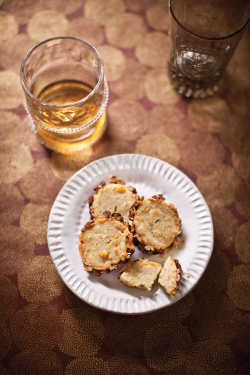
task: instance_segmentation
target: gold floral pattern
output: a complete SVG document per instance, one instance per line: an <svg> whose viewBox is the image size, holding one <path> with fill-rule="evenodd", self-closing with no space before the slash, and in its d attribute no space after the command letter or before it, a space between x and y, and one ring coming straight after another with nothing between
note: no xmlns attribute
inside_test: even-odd
<svg viewBox="0 0 250 375"><path fill-rule="evenodd" d="M171 17L166 0L0 0L0 137L0 255L0 375L69 375L73 374L142 375L158 374L179 375L249 375L250 321L250 248L250 193L249 156L250 144L249 121L250 80L249 67L250 55L248 30L242 37L215 96L197 100L184 99L175 92L169 81L167 67L170 51L170 29ZM55 197L64 182L78 170L93 160L109 155L132 152L155 156L173 164L182 170L198 185L212 212L215 236L214 251L206 271L196 287L183 299L169 307L150 314L134 316L120 316L94 309L75 296L61 281L49 256L46 237L48 216ZM101 53L109 86L110 96L107 111L107 130L102 139L90 147L69 156L46 151L32 132L24 107L24 97L19 78L20 64L27 51L39 40L59 35L71 35L91 42Z"/></svg>
<svg viewBox="0 0 250 375"><path fill-rule="evenodd" d="M233 153L232 157L233 165L235 169L235 170L240 176L241 177L249 183L250 183L250 167L249 169L250 163L250 156Z"/></svg>
<svg viewBox="0 0 250 375"><path fill-rule="evenodd" d="M83 4L82 0L76 0L72 1L64 0L52 0L54 1L46 0L41 0L43 8L45 9L49 9L57 11L62 11L63 9L63 13L67 15L73 13L82 7L82 3Z"/></svg>
<svg viewBox="0 0 250 375"><path fill-rule="evenodd" d="M109 124L106 134L102 140L102 141L94 145L93 149L94 153L93 153L91 161L110 155L113 155L119 153L129 153L130 151L130 146L129 142L118 137L120 135L114 132L112 136L112 134L113 128L112 130Z"/></svg>
<svg viewBox="0 0 250 375"><path fill-rule="evenodd" d="M18 285L21 296L29 302L36 302L45 303L50 301L55 297L60 295L62 288L62 284L61 280L58 275L50 258L46 256L36 256L32 261L25 264L23 270L18 273Z"/></svg>
<svg viewBox="0 0 250 375"><path fill-rule="evenodd" d="M6 224L0 228L1 242L1 258L0 269L2 274L11 275L23 269L24 266L28 260L31 260L34 253L35 244L33 239L24 231L20 228L15 225Z"/></svg>
<svg viewBox="0 0 250 375"><path fill-rule="evenodd" d="M19 73L20 69L20 63L25 55L28 51L35 43L25 34L19 34L14 37L13 38L13 34L10 39L3 42L2 41L0 46L1 60L1 64L5 69L9 69L15 71L13 72ZM20 130L19 135L20 137ZM19 122L20 125L20 119Z"/></svg>
<svg viewBox="0 0 250 375"><path fill-rule="evenodd" d="M78 18L74 19L74 22L70 23L68 27L68 34L90 42L91 43L95 46L98 46L102 44L104 40L104 34L102 26L98 23L92 20L87 19L80 17L82 18ZM70 4L73 2L66 2Z"/></svg>
<svg viewBox="0 0 250 375"><path fill-rule="evenodd" d="M164 33L160 32L151 32L146 35L140 42L137 46L135 50L136 56L141 63L147 65L151 67L165 67L169 56L169 39ZM166 69L164 74L167 74Z"/></svg>
<svg viewBox="0 0 250 375"><path fill-rule="evenodd" d="M0 349L0 360L4 358L6 356L10 349L12 343L11 342L11 337L8 326L3 314L1 312L0 314L0 330L1 334Z"/></svg>
<svg viewBox="0 0 250 375"><path fill-rule="evenodd" d="M89 19L93 20L102 24L104 24L109 21L109 19L113 16L118 16L125 11L125 5L123 1L124 0L106 0L105 2L97 0L86 0L84 9L86 18Z"/></svg>
<svg viewBox="0 0 250 375"><path fill-rule="evenodd" d="M73 155L68 155L58 154L55 152L52 153L51 160L51 165L54 175L59 178L63 180L67 180L70 177L78 170L84 165L90 162L92 157L94 156L93 149L90 147L82 150L83 151L78 152Z"/></svg>
<svg viewBox="0 0 250 375"><path fill-rule="evenodd" d="M58 191L62 185L62 183L54 178L52 170L45 159L37 160L34 164L34 168L27 174L27 178L22 178L19 182L19 186L26 199L28 199L34 202L41 202L48 203L55 199L56 195L57 195ZM41 190L39 184L37 184L37 180L41 180L46 185L46 189Z"/></svg>
<svg viewBox="0 0 250 375"><path fill-rule="evenodd" d="M145 96L144 83L144 77L148 69L145 66L141 66L138 62L133 59L126 59L126 66L121 75L120 78L115 81L110 83L111 90L116 94L123 98L127 98L131 100L135 100L141 98ZM106 63L105 65L105 72L106 70Z"/></svg>
<svg viewBox="0 0 250 375"><path fill-rule="evenodd" d="M46 243L46 235L47 225L50 208L50 206L46 204L40 204L28 203L25 207L21 215L20 220L20 227L33 238L36 243L41 245Z"/></svg>
<svg viewBox="0 0 250 375"><path fill-rule="evenodd" d="M171 138L175 140L176 144L182 146L183 143L187 138L192 130L186 117L185 109L179 108L176 104L174 107L174 112L172 105L156 105L149 113L149 121L151 125L150 132L159 134L164 134ZM155 126L152 125L155 124Z"/></svg>
<svg viewBox="0 0 250 375"><path fill-rule="evenodd" d="M215 229L215 237L218 242L222 247L227 248L231 246L234 242L235 237L237 229L239 225L239 221L238 220L228 208L222 207L216 207L213 211L213 217ZM223 217L223 221L222 222L221 217Z"/></svg>
<svg viewBox="0 0 250 375"><path fill-rule="evenodd" d="M193 132L182 142L181 146L181 151L182 155L181 162L184 167L190 169L193 173L197 173L199 175L208 175L214 171L214 165L220 165L224 161L225 155L225 150L223 146L220 142L216 137L211 135L198 132ZM193 146L191 149L188 145L191 140ZM205 153L206 150L209 150L209 158ZM197 159L197 153L200 156Z"/></svg>
<svg viewBox="0 0 250 375"><path fill-rule="evenodd" d="M55 352L46 350L42 351L34 351L34 348L29 351L24 351L19 353L14 356L10 362L10 368L12 372L11 373L15 375L24 375L28 374L41 375L48 374L63 375L63 365L59 357Z"/></svg>
<svg viewBox="0 0 250 375"><path fill-rule="evenodd" d="M236 191L235 198L236 198L235 203L235 205L238 211L241 215L247 219L250 219L250 195L249 193L250 185L248 185L244 183L240 183ZM245 198L242 200L243 196Z"/></svg>
<svg viewBox="0 0 250 375"><path fill-rule="evenodd" d="M130 374L143 375L150 375L150 371L146 366L135 359L130 357L130 356L121 355L121 356L112 357L110 361L109 362L109 369L110 375L115 375L119 373L119 375L126 375Z"/></svg>
<svg viewBox="0 0 250 375"><path fill-rule="evenodd" d="M64 285L63 293L62 291L65 300L65 304L67 308L71 308L82 307L82 301L65 286Z"/></svg>
<svg viewBox="0 0 250 375"><path fill-rule="evenodd" d="M7 184L15 183L29 172L32 167L33 161L32 156L28 147L22 143L18 145L12 139L2 142L0 152L1 157L0 162L0 168L4 172L1 177L1 182Z"/></svg>
<svg viewBox="0 0 250 375"><path fill-rule="evenodd" d="M243 310L250 311L250 265L241 265L235 266L228 279L228 287L227 291L229 296L234 303L237 307Z"/></svg>
<svg viewBox="0 0 250 375"><path fill-rule="evenodd" d="M238 255L243 262L250 263L250 221L246 223L242 224L238 229L236 236L235 243L235 248Z"/></svg>
<svg viewBox="0 0 250 375"><path fill-rule="evenodd" d="M134 14L130 13L123 13L119 17L115 16L111 18L107 21L106 26L106 33L108 41L112 45L124 48L131 48L135 46L140 42L142 38L145 33L146 28L142 19L138 16Z"/></svg>
<svg viewBox="0 0 250 375"><path fill-rule="evenodd" d="M135 148L136 153L142 153L147 155L151 155L155 157L160 158L166 161L175 165L177 164L180 158L180 153L178 147L175 142L175 141L168 137L163 135L159 136L158 134L154 135L155 134L149 134L151 135L146 135L140 138L136 145L136 150Z"/></svg>
<svg viewBox="0 0 250 375"><path fill-rule="evenodd" d="M46 155L43 154L44 148L42 144L40 142L38 138L33 132L31 129L31 124L30 119L26 116L21 123L22 125L22 132L19 131L19 139L21 138L24 144L29 146L30 151L36 155L40 155L46 158Z"/></svg>
<svg viewBox="0 0 250 375"><path fill-rule="evenodd" d="M20 118L14 113L7 111L3 110L2 112L1 110L0 127L0 135L3 139L6 131L7 132L9 133L11 139L16 141L16 144L21 142L20 141Z"/></svg>
<svg viewBox="0 0 250 375"><path fill-rule="evenodd" d="M227 87L230 91L230 94L235 98L234 108L237 108L237 113L248 110L246 108L244 109L242 105L238 106L239 102L239 93L241 90L241 95L249 86L249 81L250 83L249 75L247 72L248 47L249 45L249 33L245 33L242 38L240 44L238 45L237 52L232 58L230 62L228 67L227 72L231 79ZM244 92L249 94L249 91Z"/></svg>
<svg viewBox="0 0 250 375"><path fill-rule="evenodd" d="M11 224L17 220L19 220L20 215L25 205L24 197L23 196L17 187L13 185L10 186L5 184L1 184L0 187L0 194L2 198L0 202L0 220L6 224Z"/></svg>
<svg viewBox="0 0 250 375"><path fill-rule="evenodd" d="M151 6L155 3L155 0L126 0L126 4L128 8L129 9L137 12L145 9Z"/></svg>
<svg viewBox="0 0 250 375"><path fill-rule="evenodd" d="M199 341L192 345L188 352L186 360L187 366L187 374L190 375L208 374L215 375L223 371L222 373L228 375L232 375L232 369L234 369L236 365L235 357L234 356L229 345L223 344L217 339L207 339L209 340Z"/></svg>
<svg viewBox="0 0 250 375"><path fill-rule="evenodd" d="M139 102L135 102L131 100L123 99L119 99L111 104L109 108L109 135L113 137L117 140L125 141L133 141L141 135L145 134L149 126L148 122L147 113L143 106Z"/></svg>
<svg viewBox="0 0 250 375"><path fill-rule="evenodd" d="M5 71L0 71L0 109L12 109L18 107L23 101L23 93L21 89L19 77L17 74L9 70Z"/></svg>
<svg viewBox="0 0 250 375"><path fill-rule="evenodd" d="M69 310L65 310L62 315L61 319L63 327L63 335L60 341L59 346L62 351L66 354L73 356L79 356L84 358L88 358L90 352L93 354L97 352L100 347L104 337L104 328L97 314L93 309L87 310L84 305L80 308L74 308ZM84 346L88 348L89 352L83 350Z"/></svg>
<svg viewBox="0 0 250 375"><path fill-rule="evenodd" d="M213 133L217 132L220 133L225 126L229 126L228 122L230 118L230 110L228 106L224 100L218 97L214 97L212 98L207 98L205 101L201 99L196 100L191 102L188 108L188 115L191 121L192 126L206 133L207 132Z"/></svg>
<svg viewBox="0 0 250 375"><path fill-rule="evenodd" d="M230 149L231 151L232 152L241 153L244 148L244 142L247 141L249 146L249 140L247 126L247 121L243 118L241 118L235 114L234 113L231 113L230 119L226 122L224 124L220 133L219 134L219 138L221 142L225 147Z"/></svg>
<svg viewBox="0 0 250 375"><path fill-rule="evenodd" d="M206 197L209 203L212 207L217 206L225 206L229 205L233 202L235 197L235 193L240 183L240 181L238 177L234 171L229 165L222 164L214 170L210 175L206 176L198 176L197 183L203 193Z"/></svg>
<svg viewBox="0 0 250 375"><path fill-rule="evenodd" d="M196 293L199 297L202 294L205 286L213 290L216 288L216 293L222 293L222 291L226 289L227 284L227 280L231 271L232 267L225 252L220 249L219 245L215 242L214 252L210 260L207 270L196 289ZM216 273L217 277L215 279L214 275ZM202 308L202 303L201 306Z"/></svg>
<svg viewBox="0 0 250 375"><path fill-rule="evenodd" d="M179 97L172 87L170 83L165 69L158 69L156 70L149 71L145 78L145 82L144 80L146 94L149 100L156 104L173 105L177 103L179 99Z"/></svg>
<svg viewBox="0 0 250 375"><path fill-rule="evenodd" d="M16 21L14 16L8 13L9 12L0 11L0 41L1 43L12 38L14 38L18 31L18 25Z"/></svg>
<svg viewBox="0 0 250 375"><path fill-rule="evenodd" d="M36 1L32 0L14 0L8 1L4 0L2 8L5 10L10 14L14 15L19 24L24 24L28 22L32 15L41 10L42 8L40 0Z"/></svg>
<svg viewBox="0 0 250 375"><path fill-rule="evenodd" d="M18 306L18 293L17 289L15 285L11 280L4 276L0 276L0 298L1 302L0 307L0 312L1 314L12 315L16 310Z"/></svg>
<svg viewBox="0 0 250 375"><path fill-rule="evenodd" d="M240 327L239 333L236 338L236 346L239 351L245 355L248 356L249 352L250 332L249 330L250 320L249 314L243 314L240 321L238 323Z"/></svg>
<svg viewBox="0 0 250 375"><path fill-rule="evenodd" d="M37 42L47 38L54 37L60 35L65 35L67 32L68 22L65 16L53 10L43 10L43 11L35 13L33 17L29 21L27 28L28 33L31 39Z"/></svg>
<svg viewBox="0 0 250 375"><path fill-rule="evenodd" d="M89 357L91 358L82 359L78 359L71 361L69 365L66 367L64 375L110 375L110 372L109 367L106 362L102 359L94 357Z"/></svg>
<svg viewBox="0 0 250 375"><path fill-rule="evenodd" d="M149 329L145 333L144 346L144 350L147 361L148 366L159 371L176 371L180 371L184 363L185 358L182 352L187 351L192 341L190 334L187 328L181 324L176 322L170 322L169 324L163 325L156 325Z"/></svg>
<svg viewBox="0 0 250 375"><path fill-rule="evenodd" d="M30 304L19 310L10 318L10 326L14 341L20 350L48 350L55 348L61 338L62 332L62 328L59 319L58 320L55 307L47 306L41 306L33 304Z"/></svg>
<svg viewBox="0 0 250 375"><path fill-rule="evenodd" d="M119 49L109 46L105 45L107 46L102 46L98 49L104 61L105 67L105 74L107 77L108 81L114 81L120 78L126 66L126 62L125 58L123 54Z"/></svg>
<svg viewBox="0 0 250 375"><path fill-rule="evenodd" d="M147 9L146 13L146 17L149 24L152 27L156 30L166 31L169 29L168 10L167 6L164 7L160 5L162 4L157 5L157 4L152 7Z"/></svg>
<svg viewBox="0 0 250 375"><path fill-rule="evenodd" d="M234 304L228 297L223 295L220 291L216 291L213 295L205 296L200 293L199 295L200 303L198 303L194 306L193 315L193 321L190 326L192 334L195 338L204 339L208 338L215 339L220 339L222 342L229 343L236 339L244 329L245 325L243 322L243 318L242 313L236 310ZM203 310L206 310L206 319L200 319Z"/></svg>
<svg viewBox="0 0 250 375"><path fill-rule="evenodd" d="M143 336L144 328L140 321L140 319L136 319L134 323L125 316L118 321L115 317L111 315L107 319L105 323L106 332L105 341L103 345L105 350L118 356L123 355L128 355L132 352L136 352L139 356L143 354ZM121 329L126 325L126 330ZM119 336L116 332L120 332ZM130 338L133 337L133 340Z"/></svg>

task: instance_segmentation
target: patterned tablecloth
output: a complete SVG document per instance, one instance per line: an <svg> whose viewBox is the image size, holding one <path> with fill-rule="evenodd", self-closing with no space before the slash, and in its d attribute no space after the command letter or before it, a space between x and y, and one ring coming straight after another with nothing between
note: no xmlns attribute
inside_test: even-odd
<svg viewBox="0 0 250 375"><path fill-rule="evenodd" d="M229 65L220 94L216 97L193 101L183 100L170 87L166 73L166 60L169 55L169 18L166 0L0 0L0 167L0 231L1 235L0 274L0 374L65 375L95 374L102 375L140 375L161 374L214 375L249 374L250 362L250 189L250 136L249 125L250 75L249 71L250 51L249 33L245 33L236 54ZM193 292L172 307L144 316L119 316L92 308L75 297L62 283L50 259L46 239L47 220L54 198L65 181L77 170L91 161L107 155L127 152L142 153L160 158L180 168L197 184L211 208L215 226L215 248L210 264L202 279ZM90 41L98 47L103 57L112 96L108 108L109 123L106 135L100 143L72 157L59 155L45 150L30 131L23 105L23 96L18 74L20 63L28 48L38 41L57 35L74 35Z"/></svg>

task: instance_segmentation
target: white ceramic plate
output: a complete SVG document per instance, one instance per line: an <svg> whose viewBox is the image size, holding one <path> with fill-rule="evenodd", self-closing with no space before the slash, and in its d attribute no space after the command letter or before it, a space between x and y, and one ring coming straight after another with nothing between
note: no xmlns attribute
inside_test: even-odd
<svg viewBox="0 0 250 375"><path fill-rule="evenodd" d="M209 261L213 248L213 227L211 215L208 206L198 189L190 179L176 168L158 159L142 155L130 154L123 154L106 157L93 162L81 169L68 180L59 193L51 210L48 226L48 243L51 256L58 272L65 283L74 294L87 303L98 308L118 313L129 314L137 314L149 312L171 305L186 295L200 279ZM182 249L172 251L171 255L179 260L183 270L183 277L178 291L175 296L167 296L159 286L155 286L152 292L128 287L119 282L117 270L98 277L85 271L78 249L78 237L81 227L89 220L88 197L93 194L93 189L103 180L107 181L112 174L118 176L136 188L138 193L146 198L161 192L165 197L167 202L173 203L176 207L182 221L185 243ZM160 255L146 256L161 263L165 260ZM137 249L131 259L133 259L146 255Z"/></svg>

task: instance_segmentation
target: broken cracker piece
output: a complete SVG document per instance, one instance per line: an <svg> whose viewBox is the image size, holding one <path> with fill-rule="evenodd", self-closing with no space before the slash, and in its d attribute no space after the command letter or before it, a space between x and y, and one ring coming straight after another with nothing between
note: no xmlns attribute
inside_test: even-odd
<svg viewBox="0 0 250 375"><path fill-rule="evenodd" d="M170 256L166 259L166 260L164 264L160 273L158 281L162 288L165 290L167 294L171 295L175 295L178 288L182 273L182 269L178 261Z"/></svg>
<svg viewBox="0 0 250 375"><path fill-rule="evenodd" d="M128 263L121 269L120 280L123 283L128 286L145 289L151 291L154 284L161 270L161 264L157 263L144 258L140 258L135 261Z"/></svg>

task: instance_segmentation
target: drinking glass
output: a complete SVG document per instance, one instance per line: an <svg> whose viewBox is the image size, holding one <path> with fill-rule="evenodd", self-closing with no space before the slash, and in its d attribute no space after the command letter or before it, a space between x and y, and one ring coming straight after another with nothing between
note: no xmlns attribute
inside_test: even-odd
<svg viewBox="0 0 250 375"><path fill-rule="evenodd" d="M172 84L177 91L186 97L204 97L213 95L218 89L218 84L224 72L227 65L230 60L249 21L248 16L247 1L243 0L236 1L232 0L169 0L171 19L171 49L169 65L169 73Z"/></svg>
<svg viewBox="0 0 250 375"><path fill-rule="evenodd" d="M104 73L104 65L100 55L96 48L88 42L74 37L55 37L43 41L34 46L25 56L21 66L20 74L22 87L25 93L26 107L31 121L32 129L47 148L66 154L80 150L96 142L102 135L106 126L106 109L109 93L107 82Z"/></svg>

